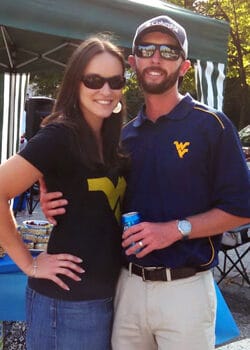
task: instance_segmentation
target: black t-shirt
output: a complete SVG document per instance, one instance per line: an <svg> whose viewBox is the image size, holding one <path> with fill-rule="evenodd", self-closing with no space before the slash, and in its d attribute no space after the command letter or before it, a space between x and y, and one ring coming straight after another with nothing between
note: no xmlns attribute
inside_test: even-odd
<svg viewBox="0 0 250 350"><path fill-rule="evenodd" d="M113 296L121 262L121 235L120 216L121 204L126 185L125 180L119 169L108 169L102 166L95 170L88 169L79 160L73 133L70 129L63 125L54 123L47 126L39 131L29 142L20 155L26 159L43 173L49 191L61 191L69 203L66 209L66 214L56 218L58 223L52 231L48 245L48 253L70 253L83 258L82 266L86 272L81 275L83 281L77 282L63 276L59 276L70 286L70 291L65 291L49 280L43 279L29 279L29 286L41 294L66 300L86 300L102 298Z"/></svg>

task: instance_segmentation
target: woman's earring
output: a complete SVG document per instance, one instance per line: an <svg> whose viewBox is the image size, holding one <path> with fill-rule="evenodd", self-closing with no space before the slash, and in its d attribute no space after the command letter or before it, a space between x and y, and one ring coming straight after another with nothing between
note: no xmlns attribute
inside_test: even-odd
<svg viewBox="0 0 250 350"><path fill-rule="evenodd" d="M117 114L121 112L122 108L122 106L121 102L118 102L118 103L115 108L114 107L113 113Z"/></svg>

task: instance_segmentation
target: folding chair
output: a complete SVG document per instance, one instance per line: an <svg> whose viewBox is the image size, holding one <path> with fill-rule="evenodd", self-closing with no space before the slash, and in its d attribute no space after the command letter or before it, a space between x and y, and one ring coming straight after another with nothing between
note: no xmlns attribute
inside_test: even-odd
<svg viewBox="0 0 250 350"><path fill-rule="evenodd" d="M223 261L220 267L218 264L217 268L221 274L221 278L217 282L218 285L224 278L228 276L230 272L234 269L238 271L238 272L246 283L250 284L250 280L248 274L246 266L244 264L243 258L246 256L250 249L250 238L249 234L250 230L250 222L249 224L243 225L231 230L227 231L227 234L230 233L235 240L235 245L229 245L226 240L222 240L221 251L223 254ZM245 247L243 248L239 247Z"/></svg>
<svg viewBox="0 0 250 350"><path fill-rule="evenodd" d="M12 209L15 217L16 217L18 212L22 212L21 211L26 209L27 197L27 192L24 192L18 196L15 197L13 201L13 205Z"/></svg>
<svg viewBox="0 0 250 350"><path fill-rule="evenodd" d="M31 215L38 204L40 199L40 194L39 183L37 182L31 186L27 192L27 208L30 215Z"/></svg>

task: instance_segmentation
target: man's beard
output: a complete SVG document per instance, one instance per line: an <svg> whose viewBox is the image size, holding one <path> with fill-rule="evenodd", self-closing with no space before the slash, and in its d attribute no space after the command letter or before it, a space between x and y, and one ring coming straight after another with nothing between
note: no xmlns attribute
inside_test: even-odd
<svg viewBox="0 0 250 350"><path fill-rule="evenodd" d="M150 67L145 69L141 72L137 69L136 68L137 79L139 84L143 90L144 92L152 94L161 94L167 91L175 85L179 78L179 75L180 67L174 72L169 75L162 69L158 67L157 68L153 67ZM160 72L164 75L164 79L159 83L150 82L150 83L146 81L145 76L148 70L152 70Z"/></svg>

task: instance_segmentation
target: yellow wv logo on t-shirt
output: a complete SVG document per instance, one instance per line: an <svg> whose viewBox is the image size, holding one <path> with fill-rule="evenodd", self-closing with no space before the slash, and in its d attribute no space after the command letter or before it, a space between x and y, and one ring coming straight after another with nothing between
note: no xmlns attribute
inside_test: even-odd
<svg viewBox="0 0 250 350"><path fill-rule="evenodd" d="M183 158L184 154L188 152L189 151L188 148L189 144L190 146L190 142L184 142L174 141L173 143L176 147L176 149L180 158Z"/></svg>
<svg viewBox="0 0 250 350"><path fill-rule="evenodd" d="M115 187L113 183L109 178L105 177L101 177L103 178L98 178L90 179L86 180L88 181L89 191L102 191L106 196L108 200L109 204L111 208L114 213L117 220L120 224L121 208L121 203L123 199L125 191L126 186L126 182L124 178L125 177L119 177L118 182L116 186Z"/></svg>

